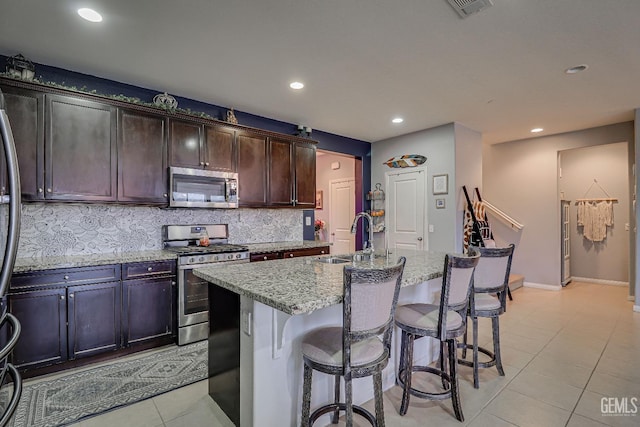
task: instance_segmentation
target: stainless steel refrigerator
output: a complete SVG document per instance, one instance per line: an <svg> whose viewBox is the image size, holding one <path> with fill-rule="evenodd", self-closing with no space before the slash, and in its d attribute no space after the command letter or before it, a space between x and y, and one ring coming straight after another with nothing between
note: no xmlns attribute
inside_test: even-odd
<svg viewBox="0 0 640 427"><path fill-rule="evenodd" d="M17 370L9 361L11 353L19 338L20 332L20 323L14 316L7 311L6 298L17 252L20 228L21 196L17 155L9 119L6 113L4 96L0 90L0 134L2 141L0 172L0 179L6 179L5 194L0 194L0 253L2 257L2 266L0 272L0 301L2 301L2 308L0 322L1 337L0 342L0 387L12 388L9 401L3 403L0 409L0 427L5 426L15 411L22 393L22 380Z"/></svg>

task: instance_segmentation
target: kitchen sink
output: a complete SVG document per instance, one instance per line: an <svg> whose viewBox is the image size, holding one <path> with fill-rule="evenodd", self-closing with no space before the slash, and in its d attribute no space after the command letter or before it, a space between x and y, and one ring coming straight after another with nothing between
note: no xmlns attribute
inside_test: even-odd
<svg viewBox="0 0 640 427"><path fill-rule="evenodd" d="M352 256L353 261L367 261L371 260L373 254L357 253ZM379 258L383 258L386 256L384 255L378 254L374 254L373 257L374 259Z"/></svg>
<svg viewBox="0 0 640 427"><path fill-rule="evenodd" d="M338 264L347 263L351 261L351 259L349 258L337 257L321 257L323 258L318 258L314 261L318 262L332 264Z"/></svg>

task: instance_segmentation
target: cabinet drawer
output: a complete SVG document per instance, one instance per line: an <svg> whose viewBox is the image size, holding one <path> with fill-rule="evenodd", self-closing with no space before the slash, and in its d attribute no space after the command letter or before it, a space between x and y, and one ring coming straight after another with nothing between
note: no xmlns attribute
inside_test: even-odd
<svg viewBox="0 0 640 427"><path fill-rule="evenodd" d="M266 252L268 253L263 253L251 254L250 257L251 262L264 261L278 259L282 258L281 257L281 253L279 252Z"/></svg>
<svg viewBox="0 0 640 427"><path fill-rule="evenodd" d="M329 254L330 252L328 245L321 247L293 250L284 252L284 259L296 257L311 256Z"/></svg>
<svg viewBox="0 0 640 427"><path fill-rule="evenodd" d="M22 273L13 275L10 286L11 289L18 289L57 285L95 283L120 280L121 274L119 264L101 266L63 269L42 270L26 273Z"/></svg>
<svg viewBox="0 0 640 427"><path fill-rule="evenodd" d="M175 275L175 268L176 262L172 260L168 260L166 261L158 261L142 262L123 264L122 269L122 280L161 275Z"/></svg>

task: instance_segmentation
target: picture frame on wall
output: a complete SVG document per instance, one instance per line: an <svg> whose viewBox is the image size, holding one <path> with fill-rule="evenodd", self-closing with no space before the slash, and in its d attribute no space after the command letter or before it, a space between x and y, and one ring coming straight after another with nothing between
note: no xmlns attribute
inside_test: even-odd
<svg viewBox="0 0 640 427"><path fill-rule="evenodd" d="M321 190L317 190L319 191L316 191L315 205L315 209L323 209L323 191Z"/></svg>
<svg viewBox="0 0 640 427"><path fill-rule="evenodd" d="M433 194L435 195L448 194L448 174L442 174L438 175L433 175Z"/></svg>
<svg viewBox="0 0 640 427"><path fill-rule="evenodd" d="M445 207L445 199L443 198L439 198L441 199L435 199L436 205L436 209L444 209Z"/></svg>

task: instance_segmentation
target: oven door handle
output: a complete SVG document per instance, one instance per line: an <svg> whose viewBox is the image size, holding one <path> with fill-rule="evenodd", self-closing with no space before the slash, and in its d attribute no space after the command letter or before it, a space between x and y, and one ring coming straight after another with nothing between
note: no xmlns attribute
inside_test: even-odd
<svg viewBox="0 0 640 427"><path fill-rule="evenodd" d="M184 271L185 270L192 270L192 269L208 267L219 266L234 264L245 263L249 263L251 259L247 258L246 259L232 260L226 261L222 261L210 263L198 264L184 264L178 266L178 270Z"/></svg>

